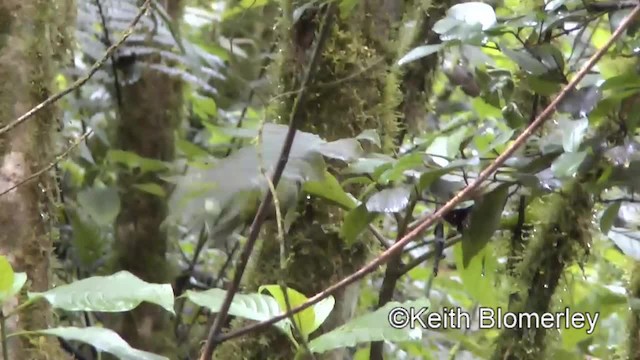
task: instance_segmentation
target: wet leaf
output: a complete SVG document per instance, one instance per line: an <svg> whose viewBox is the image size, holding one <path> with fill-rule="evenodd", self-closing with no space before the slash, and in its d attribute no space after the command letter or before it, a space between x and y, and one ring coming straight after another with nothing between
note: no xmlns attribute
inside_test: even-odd
<svg viewBox="0 0 640 360"><path fill-rule="evenodd" d="M462 243L463 265L466 268L474 257L485 247L499 226L502 213L508 197L509 184L502 184L485 195L476 203L471 211L468 228L463 232Z"/></svg>
<svg viewBox="0 0 640 360"><path fill-rule="evenodd" d="M614 222L618 215L621 206L621 202L617 201L607 207L607 208L603 213L600 219L600 229L603 234L607 234L610 230L614 223Z"/></svg>
<svg viewBox="0 0 640 360"><path fill-rule="evenodd" d="M384 189L370 197L366 202L366 207L369 212L390 213L396 213L402 211L409 203L411 194L411 190L405 187L392 188Z"/></svg>
<svg viewBox="0 0 640 360"><path fill-rule="evenodd" d="M551 169L554 175L559 178L570 178L575 176L582 162L586 159L587 153L585 150L580 152L570 152L564 153L557 158L551 165Z"/></svg>
<svg viewBox="0 0 640 360"><path fill-rule="evenodd" d="M417 60L435 53L442 49L444 47L444 43L440 43L442 44L426 45L418 46L410 51L399 60L398 61L398 65L401 66L413 61Z"/></svg>

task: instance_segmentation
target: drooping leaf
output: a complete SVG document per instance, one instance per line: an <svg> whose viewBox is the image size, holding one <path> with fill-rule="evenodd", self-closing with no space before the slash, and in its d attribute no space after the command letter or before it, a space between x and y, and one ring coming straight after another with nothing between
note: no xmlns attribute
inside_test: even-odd
<svg viewBox="0 0 640 360"><path fill-rule="evenodd" d="M447 10L447 17L449 17L468 24L473 25L477 24L481 25L482 30L486 30L496 24L497 20L494 9L488 4L480 2L465 2L467 3L456 4Z"/></svg>
<svg viewBox="0 0 640 360"><path fill-rule="evenodd" d="M593 111L601 98L602 94L601 89L596 86L590 86L575 90L575 89L568 93L566 97L558 104L558 111L573 114L577 116L585 116Z"/></svg>
<svg viewBox="0 0 640 360"><path fill-rule="evenodd" d="M614 222L618 215L621 205L621 201L616 201L608 207L603 213L600 219L600 229L603 234L607 234L610 230L614 223Z"/></svg>
<svg viewBox="0 0 640 360"><path fill-rule="evenodd" d="M502 52L510 58L520 66L523 70L532 75L537 76L547 73L549 70L545 65L528 52L525 50L512 50L505 46L502 48Z"/></svg>
<svg viewBox="0 0 640 360"><path fill-rule="evenodd" d="M310 194L333 202L346 209L350 210L354 208L358 205L356 200L343 189L335 177L327 171L325 171L325 177L323 181L308 181L303 184L303 190Z"/></svg>
<svg viewBox="0 0 640 360"><path fill-rule="evenodd" d="M169 360L169 358L133 348L115 332L109 329L98 327L60 327L56 328L33 331L33 333L60 337L69 341L80 341L91 345L99 351L109 353L121 360Z"/></svg>
<svg viewBox="0 0 640 360"><path fill-rule="evenodd" d="M572 152L564 153L557 158L551 165L551 169L554 175L559 178L569 178L574 177L583 161L584 161L587 155L587 151L582 151L578 152Z"/></svg>
<svg viewBox="0 0 640 360"><path fill-rule="evenodd" d="M455 262L463 284L464 290L483 306L492 307L498 306L501 299L497 292L492 290L496 287L496 277L500 275L496 273L498 266L495 247L493 243L489 243L483 248L472 258L468 264L464 264L464 243L456 244L453 249Z"/></svg>
<svg viewBox="0 0 640 360"><path fill-rule="evenodd" d="M356 137L357 140L361 140L370 142L379 147L381 147L381 141L378 132L374 129L367 129L363 131Z"/></svg>
<svg viewBox="0 0 640 360"><path fill-rule="evenodd" d="M172 286L168 284L154 284L146 282L126 271L121 271L109 276L95 276L73 282L69 284L59 286L44 292L33 292L28 294L30 299L43 297L55 308L71 311L85 311L120 312L132 310L144 301L156 304L162 307L167 311L174 313L174 296Z"/></svg>
<svg viewBox="0 0 640 360"><path fill-rule="evenodd" d="M120 210L120 199L117 189L112 187L107 187L103 188L89 188L82 191L77 195L77 200L83 211L86 211L91 218L98 224L102 226L107 226L112 225Z"/></svg>
<svg viewBox="0 0 640 360"><path fill-rule="evenodd" d="M417 60L435 53L442 49L444 47L444 43L439 44L425 45L419 46L411 50L398 61L398 65L401 66L413 61Z"/></svg>
<svg viewBox="0 0 640 360"><path fill-rule="evenodd" d="M114 149L108 151L106 158L111 162L124 165L131 170L138 169L143 173L153 171L159 171L167 169L167 164L159 160L147 158L141 156L133 152L120 150L112 150Z"/></svg>
<svg viewBox="0 0 640 360"><path fill-rule="evenodd" d="M294 315L294 318L301 333L306 338L322 324L333 308L335 302L334 297L330 296L314 306L306 309ZM281 312L285 312L287 309L284 293L279 285L263 285L257 290L261 294L265 289L269 294L275 298L280 308ZM304 295L293 289L287 287L287 294L289 303L292 308L299 306L308 300ZM316 318L317 314L325 318Z"/></svg>
<svg viewBox="0 0 640 360"><path fill-rule="evenodd" d="M159 197L164 197L166 196L166 192L163 187L156 183L145 183L141 184L137 184L133 185L133 187L150 194L155 195Z"/></svg>
<svg viewBox="0 0 640 360"><path fill-rule="evenodd" d="M640 232L622 229L620 228L612 228L607 234L608 238L612 240L621 250L624 254L628 256L637 261L640 261Z"/></svg>
<svg viewBox="0 0 640 360"><path fill-rule="evenodd" d="M562 142L564 151L568 153L577 151L588 129L589 123L588 118L581 118L583 119L576 120L562 119L558 121L560 128L562 132Z"/></svg>
<svg viewBox="0 0 640 360"><path fill-rule="evenodd" d="M385 185L391 182L397 181L402 179L406 170L414 169L422 166L424 162L424 158L423 154L417 153L410 153L412 154L405 155L401 157L388 169L384 169L384 170L377 179L380 184Z"/></svg>
<svg viewBox="0 0 640 360"><path fill-rule="evenodd" d="M358 237L375 218L376 214L369 212L365 204L363 204L348 212L344 219L343 223L340 230L340 234L347 244L352 244L356 241Z"/></svg>
<svg viewBox="0 0 640 360"><path fill-rule="evenodd" d="M469 226L463 233L462 242L463 265L466 269L470 262L487 244L499 226L502 213L508 197L509 184L501 184L493 190L482 197L474 206L470 215Z"/></svg>
<svg viewBox="0 0 640 360"><path fill-rule="evenodd" d="M422 333L420 326L395 328L389 324L389 318L393 315L392 309L403 308L409 315L408 309L412 309L418 312L423 311L424 315L428 313L429 301L425 297L420 299L403 303L393 302L388 303L380 309L354 319L341 326L310 341L309 344L310 350L316 353L322 353L334 349L346 347L352 347L360 343L376 341L389 341L394 342L415 341L421 339Z"/></svg>
<svg viewBox="0 0 640 360"><path fill-rule="evenodd" d="M347 162L355 161L363 155L363 150L360 144L356 139L349 138L347 139L342 139L326 143L319 144L315 149L317 151L321 154L327 157L341 160Z"/></svg>
<svg viewBox="0 0 640 360"><path fill-rule="evenodd" d="M397 187L391 188L384 189L370 197L366 202L366 207L369 212L388 213L396 213L402 211L409 203L411 194L411 190L405 187Z"/></svg>

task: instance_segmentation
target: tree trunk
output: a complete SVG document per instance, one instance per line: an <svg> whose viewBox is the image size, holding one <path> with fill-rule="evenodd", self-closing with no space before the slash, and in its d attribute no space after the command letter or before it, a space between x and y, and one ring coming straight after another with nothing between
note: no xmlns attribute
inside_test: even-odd
<svg viewBox="0 0 640 360"><path fill-rule="evenodd" d="M60 60L69 48L68 24L74 24L75 6L71 0L53 2L40 0L3 0L0 5L0 126L4 126L47 98L52 94L56 60ZM55 205L56 183L51 174L47 173L0 196L0 253L8 258L15 271L27 273L29 281L20 296L7 302L1 310L6 314L26 298L26 291L43 291L51 288L52 276L50 266L53 236L50 225L56 214L50 211ZM0 192L4 192L45 167L54 159L54 136L57 132L56 111L54 107L48 107L0 138ZM68 357L60 350L56 338L36 340L21 336L8 340L8 350L10 359L64 359ZM52 314L50 308L42 302L37 305L24 310L8 321L9 332L43 329L52 326Z"/></svg>
<svg viewBox="0 0 640 360"><path fill-rule="evenodd" d="M396 52L390 41L397 33L394 25L402 16L401 3L393 0L370 0L358 3L351 13L343 18L339 16L329 35L303 110L304 114L300 130L314 133L329 141L355 136L366 129L377 129L382 139L384 150L391 150L399 128L397 110L402 100L397 73L389 70L389 65L395 60ZM259 252L255 256L251 272L247 274L246 289L255 292L260 285L277 283L282 279L286 285L308 296L314 295L336 281L352 273L369 260L376 245L366 234L355 244L347 245L339 235L339 229L326 228L320 224L341 224L344 215L343 211L318 199L310 199L286 235L288 266L283 280L280 268L280 247L275 224L265 223ZM294 26L286 25L293 9L300 5L285 1L282 6L285 10L280 47L283 51L280 61L280 87L286 91L296 90L307 66L313 46L308 37L316 34L324 12L307 11ZM288 339L275 331L246 337L222 344L214 355L218 359L294 359L294 351ZM336 294L336 304L332 313L322 327L322 331L329 331L352 317L357 304L359 290L356 284ZM295 96L288 97L277 110L277 119L288 119ZM325 358L341 358L343 352L331 353ZM354 77L353 74L368 66L372 68ZM234 321L233 326L242 324Z"/></svg>
<svg viewBox="0 0 640 360"><path fill-rule="evenodd" d="M166 257L168 245L166 232L161 226L167 215L167 202L165 198L139 190L133 185L147 183L157 184L168 191L168 186L159 178L157 173L149 172L144 174L122 171L119 175L119 184L121 191L121 210L116 220L115 270L127 270L146 281L154 283L170 283L176 274L172 270L172 265ZM182 109L182 89L181 82L155 70L145 68L139 80L133 83L122 86L122 103L117 131L117 141L119 149L136 153L141 157L170 162L174 156L174 133L179 123ZM176 344L174 331L167 312L156 305L143 304L131 312L126 314L115 327L129 344L138 348L175 358ZM182 3L178 0L169 0L163 5L173 20L176 28L182 12ZM159 62L160 58L144 59L145 62ZM153 43L147 46L158 46Z"/></svg>

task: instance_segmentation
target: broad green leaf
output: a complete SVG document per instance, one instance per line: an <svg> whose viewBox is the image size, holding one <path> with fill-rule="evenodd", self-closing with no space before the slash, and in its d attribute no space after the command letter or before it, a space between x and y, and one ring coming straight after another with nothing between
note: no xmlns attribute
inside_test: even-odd
<svg viewBox="0 0 640 360"><path fill-rule="evenodd" d="M508 197L509 184L502 184L478 200L471 211L468 229L464 231L461 242L462 242L463 265L466 269L470 262L487 244L499 226L503 210Z"/></svg>
<svg viewBox="0 0 640 360"><path fill-rule="evenodd" d="M381 141L378 132L374 129L367 129L362 132L357 136L356 137L357 140L361 140L368 141L378 146L379 147L381 147Z"/></svg>
<svg viewBox="0 0 640 360"><path fill-rule="evenodd" d="M467 3L456 4L447 10L447 17L453 18L471 25L480 24L483 30L486 30L496 24L497 20L494 9L488 4L480 2L465 2Z"/></svg>
<svg viewBox="0 0 640 360"><path fill-rule="evenodd" d="M389 169L396 160L385 155L384 156L380 156L361 158L350 164L348 168L345 171L346 174L373 174L377 168L381 168L385 164Z"/></svg>
<svg viewBox="0 0 640 360"><path fill-rule="evenodd" d="M69 341L80 341L91 345L99 351L109 353L122 360L169 360L169 358L133 348L115 332L109 329L97 327L59 327L57 328L47 329L34 331L28 333L34 333L55 336L63 338Z"/></svg>
<svg viewBox="0 0 640 360"><path fill-rule="evenodd" d="M120 150L109 150L106 157L110 162L117 163L124 165L131 170L134 169L139 169L143 173L153 171L167 170L167 164L162 161L143 157L133 152Z"/></svg>
<svg viewBox="0 0 640 360"><path fill-rule="evenodd" d="M413 169L420 167L424 164L424 155L419 153L412 153L401 157L389 168L384 170L377 179L380 184L385 185L391 182L401 180L404 176L404 172L408 170Z"/></svg>
<svg viewBox="0 0 640 360"><path fill-rule="evenodd" d="M621 202L617 201L610 205L603 213L600 219L600 229L603 234L607 234L610 230L614 222L618 215L621 206Z"/></svg>
<svg viewBox="0 0 640 360"><path fill-rule="evenodd" d="M492 307L498 306L501 299L496 288L496 280L497 262L494 245L490 242L484 247L470 260L469 264L464 265L464 244L456 244L453 250L457 270L464 286L464 290L482 305Z"/></svg>
<svg viewBox="0 0 640 360"><path fill-rule="evenodd" d="M347 18L355 7L358 4L359 0L340 0L340 2L338 6L340 11L339 12L341 17L343 18Z"/></svg>
<svg viewBox="0 0 640 360"><path fill-rule="evenodd" d="M109 276L96 276L76 281L66 285L59 286L44 292L35 292L27 294L31 300L42 296L55 308L73 311L121 312L132 310L144 301L159 305L169 312L174 313L174 296L172 286L168 284L154 284L146 282L126 271L121 271Z"/></svg>
<svg viewBox="0 0 640 360"><path fill-rule="evenodd" d="M628 256L637 261L640 261L640 232L622 229L620 228L613 228L607 233L607 237L613 241L621 250L624 254Z"/></svg>
<svg viewBox="0 0 640 360"><path fill-rule="evenodd" d="M137 184L133 185L133 187L150 194L155 195L159 197L164 197L166 196L166 192L163 187L156 183L145 183L141 184Z"/></svg>
<svg viewBox="0 0 640 360"><path fill-rule="evenodd" d="M317 151L321 154L329 158L341 160L347 162L351 162L360 158L363 154L363 150L360 144L356 139L350 138L346 139L342 139L326 143L319 144L315 149Z"/></svg>
<svg viewBox="0 0 640 360"><path fill-rule="evenodd" d="M96 187L86 189L77 194L77 200L82 210L86 212L96 223L102 226L109 226L113 224L120 210L120 198L117 189L112 187L100 188L94 188Z"/></svg>
<svg viewBox="0 0 640 360"><path fill-rule="evenodd" d="M502 52L510 58L520 66L524 70L530 74L536 76L544 74L550 70L548 68L532 55L525 50L512 50L505 46L502 47Z"/></svg>
<svg viewBox="0 0 640 360"><path fill-rule="evenodd" d="M579 89L575 89L568 93L566 97L559 103L557 108L558 112L563 112L573 114L579 116L584 116L590 113L596 106L602 97L602 93L600 88L596 86L588 86Z"/></svg>
<svg viewBox="0 0 640 360"><path fill-rule="evenodd" d="M403 315L397 311L393 310L401 307L406 310L414 308L417 312L426 307L424 314L428 314L429 301L425 298L403 303L391 302L376 311L367 314L354 319L341 326L310 341L309 344L310 350L316 353L323 353L330 350L346 347L352 347L360 343L376 341L386 341L395 342L416 341L421 339L422 335L421 326L411 327L408 326L396 329L389 324L390 317L395 313Z"/></svg>
<svg viewBox="0 0 640 360"><path fill-rule="evenodd" d="M388 213L396 213L402 211L409 203L411 194L411 190L406 187L396 187L392 188L384 189L370 197L366 202L366 207L369 212Z"/></svg>
<svg viewBox="0 0 640 360"><path fill-rule="evenodd" d="M257 293L250 294L235 294L229 310L229 314L235 316L256 321L264 321L269 319L282 313L277 301L273 297ZM214 313L220 310L224 301L226 294L225 290L215 288L204 291L197 291L187 290L185 295L189 300L198 305L209 309ZM283 319L274 325L288 335L291 335L290 323L289 319Z"/></svg>
<svg viewBox="0 0 640 360"><path fill-rule="evenodd" d="M316 313L313 307L310 307L292 316L296 322L298 328L306 340L312 332L318 328L316 317ZM260 294L265 290L271 294L278 304L281 312L287 311L287 305L284 294L280 285L264 285L257 289ZM297 307L303 304L307 301L307 297L292 288L287 288L287 296L289 300L289 305L293 308Z"/></svg>
<svg viewBox="0 0 640 360"><path fill-rule="evenodd" d="M212 98L199 95L195 93L191 98L193 112L202 120L206 120L217 115L217 106L215 102Z"/></svg>
<svg viewBox="0 0 640 360"><path fill-rule="evenodd" d="M376 216L376 214L370 213L367 209L365 204L363 204L348 212L344 219L343 223L341 227L340 234L347 244L352 244L356 241L358 237L366 228Z"/></svg>
<svg viewBox="0 0 640 360"><path fill-rule="evenodd" d="M586 151L576 152L564 153L557 158L551 165L551 169L554 175L559 178L567 178L574 177L583 161L585 160L587 153Z"/></svg>
<svg viewBox="0 0 640 360"><path fill-rule="evenodd" d="M579 120L562 119L558 121L560 128L562 132L562 142L564 151L568 153L577 151L588 129L589 123L588 118L583 118Z"/></svg>
<svg viewBox="0 0 640 360"><path fill-rule="evenodd" d="M325 177L323 181L308 181L303 184L303 190L310 194L333 202L346 209L350 210L354 208L358 205L356 200L354 198L344 191L340 184L334 176L327 171L325 171Z"/></svg>
<svg viewBox="0 0 640 360"><path fill-rule="evenodd" d="M0 305L7 298L9 297L15 280L15 275L12 267L8 260L5 256L0 255Z"/></svg>
<svg viewBox="0 0 640 360"><path fill-rule="evenodd" d="M399 60L398 61L398 65L401 66L411 62L422 58L432 54L436 53L444 47L445 43L440 44L426 45L419 46L415 48L410 51Z"/></svg>
<svg viewBox="0 0 640 360"><path fill-rule="evenodd" d="M184 154L187 158L192 159L209 156L209 153L205 150L191 142L183 139L176 139L176 146L178 150Z"/></svg>

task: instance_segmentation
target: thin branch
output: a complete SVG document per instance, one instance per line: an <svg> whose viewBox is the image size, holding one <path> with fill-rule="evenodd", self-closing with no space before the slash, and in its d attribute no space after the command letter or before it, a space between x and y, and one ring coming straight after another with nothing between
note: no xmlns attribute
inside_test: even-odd
<svg viewBox="0 0 640 360"><path fill-rule="evenodd" d="M6 133L30 118L47 107L51 105L76 89L82 86L91 79L91 78L128 38L133 33L133 29L150 6L151 0L147 0L140 8L138 13L128 26L127 29L119 41L109 47L101 58L97 61L93 65L85 76L77 80L69 87L53 95L31 109L21 116L1 128L0 129L0 136Z"/></svg>
<svg viewBox="0 0 640 360"><path fill-rule="evenodd" d="M288 160L297 128L303 117L303 105L306 100L308 86L311 82L319 62L322 50L332 27L335 14L335 3L330 3L327 8L317 42L301 83L302 89L293 103L289 121L289 127L277 165L272 176L272 184L277 187ZM263 200L260 205L251 225L248 237L236 267L234 278L229 287L222 305L211 328L200 359L205 360L211 359L214 350L220 342L217 337L226 319L234 296L238 289L243 274L259 233L261 227L266 217L267 210L272 202L272 193L267 191ZM294 314L291 310L286 312Z"/></svg>
<svg viewBox="0 0 640 360"><path fill-rule="evenodd" d="M24 179L10 187L0 192L0 196L2 196L17 188L22 185L31 181L37 178L51 169L59 162L69 155L69 153L85 140L92 132L92 130L89 130L81 136L73 143L62 153L55 158L53 162Z"/></svg>
<svg viewBox="0 0 640 360"><path fill-rule="evenodd" d="M605 45L596 52L570 82L564 88L558 95L497 159L484 170L474 182L467 186L430 217L425 218L422 223L410 231L399 241L372 261L355 272L310 298L304 303L293 309L291 313L297 313L310 307L339 290L363 278L370 273L374 271L381 265L385 263L411 241L453 209L461 202L470 197L485 180L522 146L538 127L540 127L555 110L558 105L577 85L620 36L625 29L629 27L633 20L640 12L640 6L637 6L624 20ZM268 320L253 324L221 336L217 341L226 341L270 326L292 315L285 312Z"/></svg>

